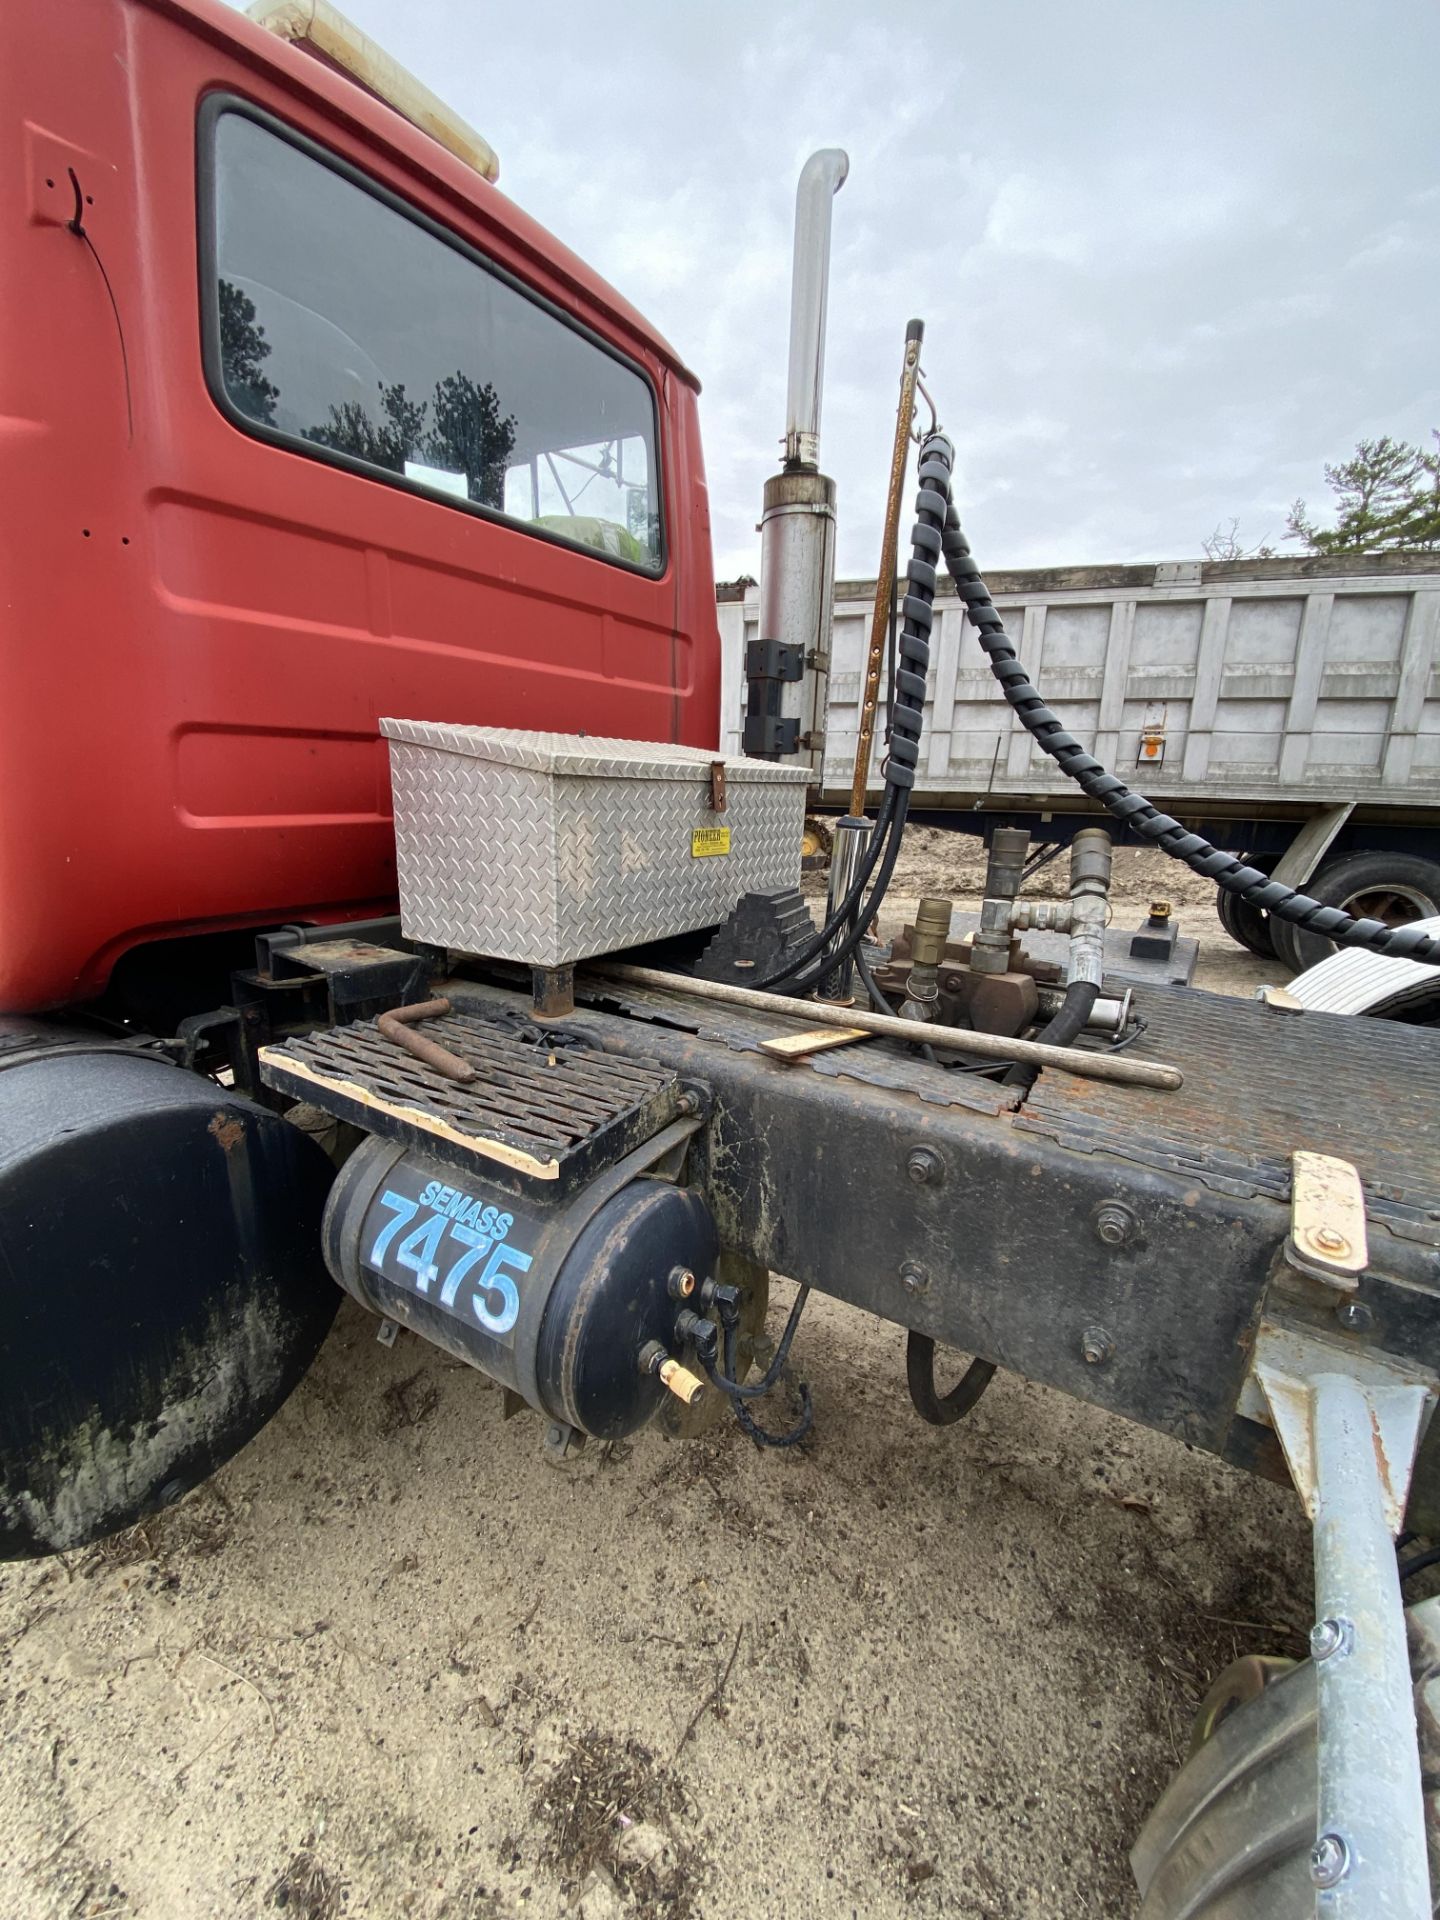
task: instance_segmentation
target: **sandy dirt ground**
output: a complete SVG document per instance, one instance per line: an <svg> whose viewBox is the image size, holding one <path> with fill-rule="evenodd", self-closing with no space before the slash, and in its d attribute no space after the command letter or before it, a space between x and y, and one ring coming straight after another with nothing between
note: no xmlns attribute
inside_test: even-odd
<svg viewBox="0 0 1440 1920"><path fill-rule="evenodd" d="M0 1871L13 1920L241 1920L283 1914L294 1920L536 1920L537 1916L872 1920L945 1913L983 1920L1134 1915L1127 1848L1186 1745L1191 1710L1215 1673L1242 1650L1300 1654L1309 1605L1309 1541L1294 1497L1051 1392L1003 1375L960 1427L926 1429L907 1407L900 1333L823 1300L806 1315L797 1353L818 1405L814 1436L801 1450L760 1453L730 1425L685 1446L654 1433L548 1466L532 1419L502 1420L499 1390L405 1334L391 1350L348 1302L317 1365L274 1423L215 1480L145 1527L81 1555L0 1569ZM1230 945L1199 883L1143 854L1123 855L1115 908L1122 925L1161 887L1205 946L1200 983L1241 993L1277 971ZM895 893L973 895L981 877L942 836L918 834ZM792 1295L775 1283L772 1326Z"/></svg>

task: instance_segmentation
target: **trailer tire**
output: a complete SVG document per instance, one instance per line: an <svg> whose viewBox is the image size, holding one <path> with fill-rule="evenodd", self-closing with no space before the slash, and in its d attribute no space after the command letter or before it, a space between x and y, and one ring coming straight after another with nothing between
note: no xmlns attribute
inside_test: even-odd
<svg viewBox="0 0 1440 1920"><path fill-rule="evenodd" d="M1224 888L1217 888L1217 914L1223 928L1233 940L1261 958L1275 958L1274 924L1267 912ZM1243 856L1249 865L1267 874L1272 871L1278 855L1253 855L1248 853Z"/></svg>
<svg viewBox="0 0 1440 1920"><path fill-rule="evenodd" d="M1368 917L1396 926L1440 914L1440 863L1413 854L1372 851L1349 852L1322 866L1304 890L1323 905L1340 907L1357 918ZM1295 972L1303 972L1338 950L1336 942L1287 923L1271 920L1276 954Z"/></svg>
<svg viewBox="0 0 1440 1920"><path fill-rule="evenodd" d="M1317 1740L1315 1671L1311 1659L1285 1669L1286 1662L1241 1660L1220 1677L1198 1714L1189 1755L1154 1808L1130 1855L1141 1898L1139 1920L1310 1920L1318 1910L1308 1862L1317 1831ZM1440 1829L1440 1680L1436 1679L1440 1639L1440 1600L1430 1598L1407 1609L1407 1626L1417 1711L1427 1827L1433 1837Z"/></svg>

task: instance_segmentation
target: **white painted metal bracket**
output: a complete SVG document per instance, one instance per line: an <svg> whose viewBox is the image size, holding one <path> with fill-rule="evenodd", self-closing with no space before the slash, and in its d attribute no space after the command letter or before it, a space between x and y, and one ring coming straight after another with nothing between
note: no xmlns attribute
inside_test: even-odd
<svg viewBox="0 0 1440 1920"><path fill-rule="evenodd" d="M1319 1793L1317 1836L1310 1860L1318 1915L1337 1920L1431 1920L1432 1911L1419 1754L1403 1605L1393 1542L1401 1527L1415 1454L1436 1398L1436 1378L1376 1353L1344 1350L1303 1330L1265 1325L1258 1339L1253 1375L1313 1528L1316 1618L1311 1637L1318 1701Z"/></svg>

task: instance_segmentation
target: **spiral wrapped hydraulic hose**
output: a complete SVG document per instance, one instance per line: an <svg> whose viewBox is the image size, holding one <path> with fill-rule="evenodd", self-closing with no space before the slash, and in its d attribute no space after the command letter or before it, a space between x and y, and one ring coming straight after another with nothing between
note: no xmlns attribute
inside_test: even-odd
<svg viewBox="0 0 1440 1920"><path fill-rule="evenodd" d="M789 980L791 994L808 992L857 949L882 902L897 860L919 758L933 610L954 456L953 446L945 436L934 433L924 444L918 471L919 487L902 610L884 795L871 842L853 884L819 932L778 969L750 986L763 991ZM838 932L849 925L851 931L833 951L825 951ZM875 880L868 898L859 904L873 873Z"/></svg>
<svg viewBox="0 0 1440 1920"><path fill-rule="evenodd" d="M942 543L945 562L1004 695L1033 739L1088 796L1098 801L1137 837L1152 842L1225 890L1283 920L1342 945L1362 946L1383 954L1440 963L1440 939L1405 926L1391 928L1374 919L1358 919L1277 882L1190 831L1119 780L1083 749L1048 707L1022 667L975 562L957 516L947 497ZM947 440L947 475L954 458Z"/></svg>

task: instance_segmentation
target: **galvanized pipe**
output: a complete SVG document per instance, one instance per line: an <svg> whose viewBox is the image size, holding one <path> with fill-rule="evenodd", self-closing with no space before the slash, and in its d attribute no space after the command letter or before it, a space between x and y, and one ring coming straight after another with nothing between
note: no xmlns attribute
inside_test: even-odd
<svg viewBox="0 0 1440 1920"><path fill-rule="evenodd" d="M1322 1372L1309 1385L1315 1492L1313 1545L1317 1624L1312 1639L1318 1705L1319 1813L1311 1876L1316 1886L1316 1914L1339 1920L1430 1920L1432 1908L1412 1678L1395 1551L1385 1514L1379 1438L1370 1398L1354 1377Z"/></svg>
<svg viewBox="0 0 1440 1920"><path fill-rule="evenodd" d="M915 1044L923 1037L924 1044L1001 1062L1020 1062L1057 1069L1078 1077L1137 1087L1173 1090L1184 1084L1178 1068L1113 1054L1095 1053L927 1023L919 1036L915 1023L893 1016L883 1016L858 1007L844 1008L623 963L586 963L588 970L608 979L754 1009L818 1025L851 1028Z"/></svg>
<svg viewBox="0 0 1440 1920"><path fill-rule="evenodd" d="M1109 832L1102 828L1085 828L1075 834L1070 855L1070 898L1071 912L1067 984L1084 982L1101 989L1104 983L1104 934L1108 918L1113 846Z"/></svg>
<svg viewBox="0 0 1440 1920"><path fill-rule="evenodd" d="M831 823L833 834L825 920L830 920L851 889L860 863L869 846L872 823L864 818L845 816ZM849 1003L853 986L853 958L847 957L841 964L821 977L818 993L822 1000ZM831 942L831 950L844 946L853 929L853 916L838 928Z"/></svg>
<svg viewBox="0 0 1440 1920"><path fill-rule="evenodd" d="M786 467L818 467L833 198L847 178L849 161L843 149L824 149L812 154L804 165L797 188L793 262L785 452Z"/></svg>

